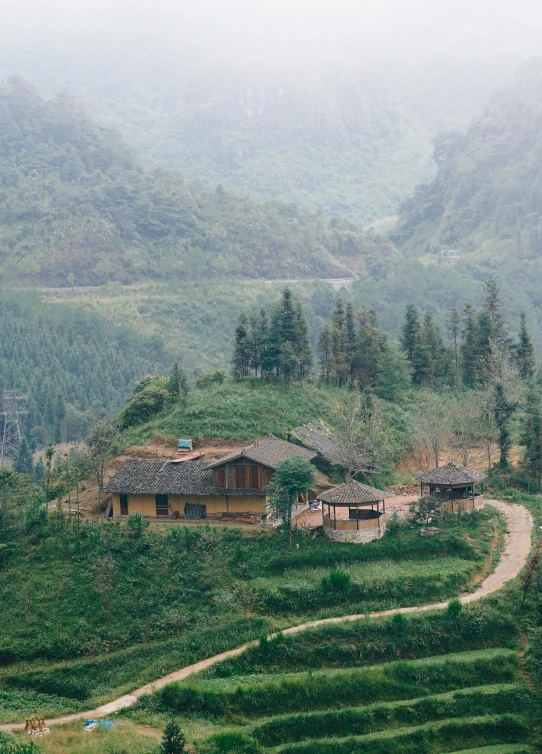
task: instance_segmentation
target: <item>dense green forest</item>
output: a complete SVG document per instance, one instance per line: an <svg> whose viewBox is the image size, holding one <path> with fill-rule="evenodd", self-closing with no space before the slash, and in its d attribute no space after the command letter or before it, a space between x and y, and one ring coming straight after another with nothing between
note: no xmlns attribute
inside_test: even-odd
<svg viewBox="0 0 542 754"><path fill-rule="evenodd" d="M49 97L60 91L71 91L105 124L118 128L145 166L161 165L179 170L188 180L201 180L212 188L218 184L258 199L292 202L308 211L341 216L364 224L395 213L398 205L421 182L433 177L432 141L438 132L464 128L508 75L507 62L444 60L398 68L391 65L365 63L312 67L311 73L287 63L238 67L188 54L167 43L159 46L143 36L113 47L105 40L74 45L64 39L56 45L21 46L9 39L0 48L0 71L6 74L21 73Z"/></svg>
<svg viewBox="0 0 542 754"><path fill-rule="evenodd" d="M239 197L219 186L212 191L199 184L186 184L179 174L158 168L148 173L138 166L125 143L116 133L98 126L66 94L49 101L40 98L30 84L15 76L0 88L0 237L0 262L4 276L19 276L67 285L86 285L115 280L128 281L145 276L196 278L233 275L242 277L309 276L352 276L352 270L381 274L389 270L395 259L394 246L380 237L368 234L344 220L324 221L320 215L308 215L291 204L259 203Z"/></svg>
<svg viewBox="0 0 542 754"><path fill-rule="evenodd" d="M94 419L120 409L136 380L151 372L167 370L169 363L169 355L158 337L143 337L129 327L115 327L98 315L40 303L27 294L2 292L0 296L0 316L3 326L3 334L0 340L0 389L16 389L29 396L25 433L30 447L42 446L48 442L83 440Z"/></svg>
<svg viewBox="0 0 542 754"><path fill-rule="evenodd" d="M449 132L442 135L436 140L434 156L438 166L438 175L431 184L419 187L412 197L404 203L395 237L396 243L416 254L435 253L447 248L459 248L464 252L476 252L476 257L489 263L512 257L524 264L539 262L542 240L542 175L540 169L542 142L540 135L542 120L542 99L540 93L542 62L537 59L524 65L511 83L497 93L483 115L475 120L465 134Z"/></svg>

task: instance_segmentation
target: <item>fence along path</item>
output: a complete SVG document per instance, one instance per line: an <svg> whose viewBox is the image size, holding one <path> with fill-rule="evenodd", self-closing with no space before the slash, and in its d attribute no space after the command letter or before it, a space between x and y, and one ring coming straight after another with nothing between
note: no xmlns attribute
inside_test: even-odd
<svg viewBox="0 0 542 754"><path fill-rule="evenodd" d="M506 517L507 529L502 556L494 571L484 579L475 591L460 596L459 600L465 604L475 601L498 590L508 581L516 577L525 565L530 551L533 520L528 510L524 506L486 499L486 503L495 507ZM94 719L103 717L134 704L141 696L154 692L175 681L183 680L194 674L226 659L239 655L247 649L256 645L258 641L252 641L235 648L185 667L160 678L108 703L91 710L72 714L48 720L47 725L63 724L82 719ZM368 617L363 614L353 614L344 616L322 619L300 624L281 631L285 635L294 634L308 629L328 624L356 620ZM392 609L369 614L374 618L424 611L447 609L448 601L425 605ZM24 723L0 724L0 730L7 731L24 728ZM269 638L273 638L277 634L272 634Z"/></svg>

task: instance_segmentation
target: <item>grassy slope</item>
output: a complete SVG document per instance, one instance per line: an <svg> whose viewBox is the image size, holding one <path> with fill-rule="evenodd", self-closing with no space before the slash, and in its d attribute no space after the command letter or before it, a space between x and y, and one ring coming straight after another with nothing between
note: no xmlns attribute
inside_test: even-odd
<svg viewBox="0 0 542 754"><path fill-rule="evenodd" d="M288 391L272 385L237 385L231 383L200 391L193 391L186 400L186 404L153 421L129 431L127 441L136 445L154 436L189 436L197 438L212 437L246 440L271 433L286 439L288 431L309 421L328 418L339 395L339 390L318 388L314 385L294 386Z"/></svg>
<svg viewBox="0 0 542 754"><path fill-rule="evenodd" d="M273 593L286 578L277 559L284 559L284 542L282 533L245 537L235 530L178 527L154 529L141 538L133 537L126 527L108 524L83 526L80 532L53 525L12 554L0 576L0 651L3 663L0 673L0 715L4 720L17 719L39 706L45 715L91 707L173 670L279 628L301 622L309 610L287 602L279 610L262 608L262 574L278 566L278 577L267 573L264 583ZM389 574L394 573L395 594L393 604L411 603L417 597L452 595L468 584L474 570L480 569L488 555L489 519L482 518L477 526L459 531L458 521L452 521L439 542L430 541L418 555L427 565L422 586L408 577L410 561L399 554L409 552L420 540L415 531L401 528L370 548L352 548L347 545L332 545L325 539L313 539L300 535L298 548L290 550L288 566L304 578L307 556L330 561L326 568L320 568L319 579L337 566L337 558L347 557L355 588L362 561L375 577L381 572L382 580L373 585L372 605L389 606ZM332 611L337 615L368 605L328 592L322 583L312 583L317 615ZM449 573L454 561L457 565L452 585L441 574ZM357 568L352 560L354 556L361 558Z"/></svg>

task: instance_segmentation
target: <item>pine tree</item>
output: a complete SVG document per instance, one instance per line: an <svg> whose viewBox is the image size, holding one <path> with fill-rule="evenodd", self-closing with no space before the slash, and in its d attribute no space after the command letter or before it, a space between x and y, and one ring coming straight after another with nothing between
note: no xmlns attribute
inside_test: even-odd
<svg viewBox="0 0 542 754"><path fill-rule="evenodd" d="M402 328L401 347L405 353L410 363L413 364L416 357L416 351L419 347L419 342L421 333L417 307L412 304L408 304L406 308L405 322Z"/></svg>
<svg viewBox="0 0 542 754"><path fill-rule="evenodd" d="M301 382L308 376L312 363L312 350L310 342L308 323L303 310L301 303L295 302L296 328L296 334L295 341L293 345L295 349L298 363L298 372L297 377Z"/></svg>
<svg viewBox="0 0 542 754"><path fill-rule="evenodd" d="M15 464L14 469L17 473L24 474L33 475L33 462L32 455L29 449L26 439L23 438L21 443L19 455Z"/></svg>
<svg viewBox="0 0 542 754"><path fill-rule="evenodd" d="M186 750L186 740L177 723L173 719L167 723L163 736L159 752L159 754L185 754Z"/></svg>
<svg viewBox="0 0 542 754"><path fill-rule="evenodd" d="M446 319L446 328L452 342L456 375L459 374L459 341L461 326L461 318L457 308L453 308Z"/></svg>
<svg viewBox="0 0 542 754"><path fill-rule="evenodd" d="M347 303L346 309L345 324L346 354L346 358L348 370L348 379L350 387L354 387L356 367L357 343L357 337L354 316L353 304Z"/></svg>
<svg viewBox="0 0 542 754"><path fill-rule="evenodd" d="M506 320L503 309L503 305L496 279L492 275L484 281L484 290L482 298L482 308L488 312L492 322L493 337L496 343L500 346L508 346L510 342L507 331Z"/></svg>
<svg viewBox="0 0 542 754"><path fill-rule="evenodd" d="M511 436L509 426L509 422L517 406L508 400L502 383L496 383L494 387L494 400L493 407L495 423L498 433L498 441L500 453L499 465L505 469L508 465L508 456L511 446Z"/></svg>
<svg viewBox="0 0 542 754"><path fill-rule="evenodd" d="M254 370L255 376L258 376L258 369L262 374L264 366L266 343L268 335L268 330L267 315L265 309L258 311L254 311L249 314L248 321L248 336L251 350L250 363L250 368Z"/></svg>
<svg viewBox="0 0 542 754"><path fill-rule="evenodd" d="M176 360L171 368L168 390L179 399L180 399L187 395L190 389L187 377L183 369L180 368Z"/></svg>
<svg viewBox="0 0 542 754"><path fill-rule="evenodd" d="M421 339L424 357L424 363L425 373L423 379L424 382L429 383L445 374L446 366L446 352L444 346L440 329L436 323L431 312L426 312L424 316L423 330Z"/></svg>
<svg viewBox="0 0 542 754"><path fill-rule="evenodd" d="M247 318L245 314L241 314L235 333L234 352L232 362L232 374L235 380L243 380L247 375L249 370L251 353L251 349L247 331Z"/></svg>
<svg viewBox="0 0 542 754"><path fill-rule="evenodd" d="M358 348L355 362L356 366L356 376L361 390L376 387L379 380L382 355L383 355L385 338L379 329L376 314L362 307L357 313L358 325L358 333L357 342Z"/></svg>
<svg viewBox="0 0 542 754"><path fill-rule="evenodd" d="M476 350L476 340L477 336L476 327L476 320L474 307L468 302L464 308L464 312L462 332L462 340L460 349L462 360L462 373L465 386L470 387L474 387L476 380L476 361L477 357Z"/></svg>
<svg viewBox="0 0 542 754"><path fill-rule="evenodd" d="M413 369L413 381L420 385L425 381L430 368L429 360L422 334L417 307L412 304L408 304L406 308L405 322L402 329L401 346L407 357Z"/></svg>
<svg viewBox="0 0 542 754"><path fill-rule="evenodd" d="M520 378L524 380L529 380L534 376L535 366L534 351L532 342L526 326L526 315L523 311L520 316L520 329L518 342L515 346L515 360Z"/></svg>
<svg viewBox="0 0 542 754"><path fill-rule="evenodd" d="M476 319L474 349L474 359L475 357L474 372L476 381L481 382L485 381L488 368L490 364L493 352L493 345L497 343L494 320L488 310L482 309L478 314Z"/></svg>
<svg viewBox="0 0 542 754"><path fill-rule="evenodd" d="M318 337L318 350L320 366L320 378L325 384L330 385L333 366L332 362L333 358L332 347L332 336L331 329L327 324L321 328Z"/></svg>
<svg viewBox="0 0 542 754"><path fill-rule="evenodd" d="M347 383L349 370L347 352L346 329L346 318L343 303L341 299L337 299L336 304L331 316L332 341L333 367L335 382L338 387L343 387Z"/></svg>
<svg viewBox="0 0 542 754"><path fill-rule="evenodd" d="M531 386L527 392L525 402L525 410L522 423L521 440L524 450L522 461L523 466L531 477L536 480L538 491L541 492L542 474L542 408L540 395L534 387L535 386Z"/></svg>

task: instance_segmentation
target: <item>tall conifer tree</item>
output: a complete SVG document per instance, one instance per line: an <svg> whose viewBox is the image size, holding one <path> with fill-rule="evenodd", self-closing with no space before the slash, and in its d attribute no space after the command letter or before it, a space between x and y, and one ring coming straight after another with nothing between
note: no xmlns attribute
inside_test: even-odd
<svg viewBox="0 0 542 754"><path fill-rule="evenodd" d="M532 342L526 324L526 315L523 311L520 316L520 329L518 342L515 347L515 360L517 365L518 373L521 379L528 380L533 377L535 369L534 351Z"/></svg>
<svg viewBox="0 0 542 754"><path fill-rule="evenodd" d="M234 350L232 365L232 374L236 380L243 380L247 375L250 367L251 349L247 331L248 321L246 314L241 314L237 327L235 331Z"/></svg>
<svg viewBox="0 0 542 754"><path fill-rule="evenodd" d="M318 336L318 349L320 365L320 379L328 385L330 385L333 368L332 334L330 325L324 325L321 329Z"/></svg>
<svg viewBox="0 0 542 754"><path fill-rule="evenodd" d="M538 491L541 492L542 472L542 407L539 392L531 385L527 392L525 402L525 410L522 425L521 440L524 450L522 461L523 466L531 477L536 480Z"/></svg>
<svg viewBox="0 0 542 754"><path fill-rule="evenodd" d="M471 303L467 303L464 308L464 312L462 334L462 340L460 348L462 360L463 383L468 387L474 387L476 380L476 360L477 336L475 310Z"/></svg>
<svg viewBox="0 0 542 754"><path fill-rule="evenodd" d="M349 369L347 353L346 324L346 317L342 299L337 299L336 304L331 316L332 340L333 362L335 381L338 387L342 387L346 385L348 378Z"/></svg>

